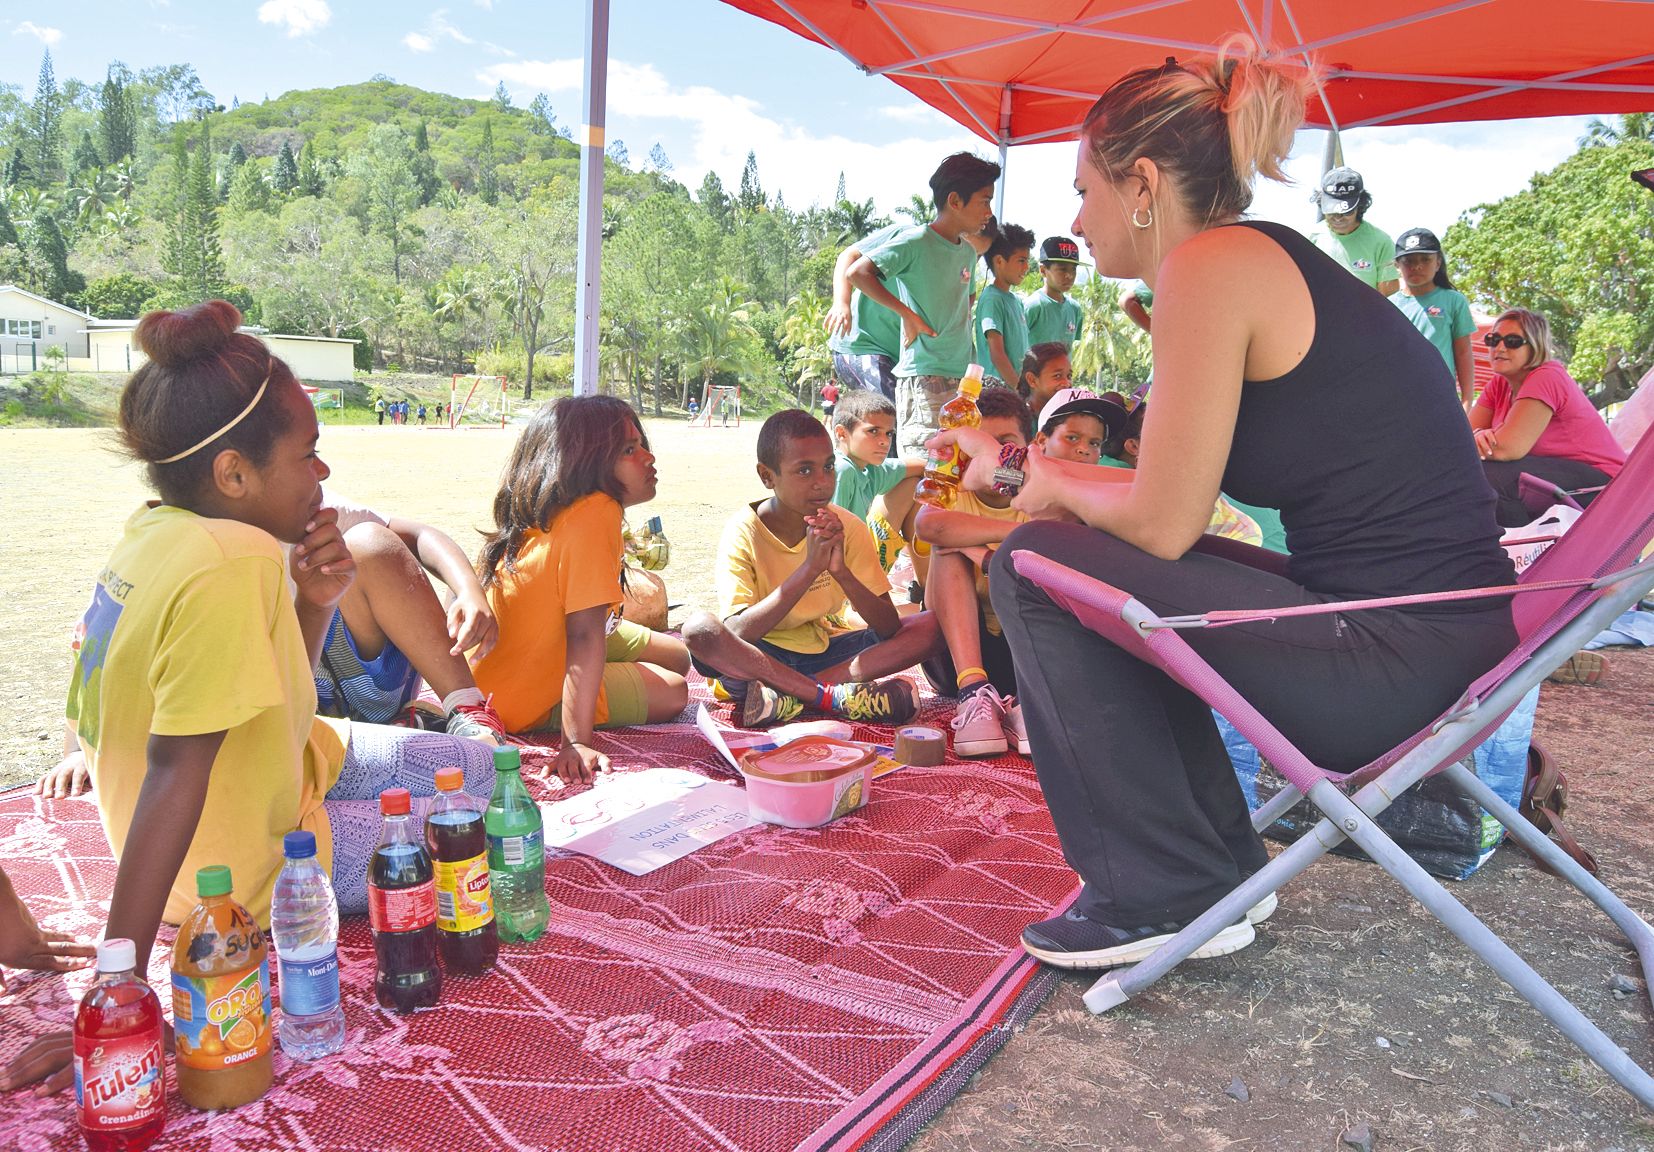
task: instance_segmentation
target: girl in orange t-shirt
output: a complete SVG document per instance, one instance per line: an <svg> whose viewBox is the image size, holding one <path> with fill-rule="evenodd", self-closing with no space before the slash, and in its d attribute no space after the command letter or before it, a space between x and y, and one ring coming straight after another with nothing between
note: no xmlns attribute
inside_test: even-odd
<svg viewBox="0 0 1654 1152"><path fill-rule="evenodd" d="M563 398L539 410L517 442L494 501L495 529L487 535L478 558L478 574L500 629L496 647L473 664L474 677L510 732L556 729L562 737L554 769L563 781L588 781L610 763L591 743L595 727L666 722L680 714L687 702L688 651L679 640L621 620L624 509L652 500L658 486L654 458L635 412L623 400L602 395Z"/></svg>

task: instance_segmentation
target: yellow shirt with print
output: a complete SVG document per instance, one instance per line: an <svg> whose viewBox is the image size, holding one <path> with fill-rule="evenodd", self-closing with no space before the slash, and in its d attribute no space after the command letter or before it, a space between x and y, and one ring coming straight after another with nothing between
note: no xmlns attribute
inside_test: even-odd
<svg viewBox="0 0 1654 1152"><path fill-rule="evenodd" d="M744 508L728 521L719 546L715 583L721 618L726 619L762 601L804 563L808 537L791 547L781 542L761 521L755 503ZM832 575L823 571L764 640L801 655L824 652L833 636L866 628L865 622L851 609L846 595ZM886 595L891 588L878 559L876 545L866 523L844 508L828 505L844 524L844 559L851 573L875 595Z"/></svg>
<svg viewBox="0 0 1654 1152"><path fill-rule="evenodd" d="M980 552L974 549L963 549L976 563L976 592L983 614L984 626L991 636L1002 635L1002 628L990 602L987 566L997 545L980 546ZM1028 519L1027 515L1011 507L995 507L983 502L978 494L961 488L951 511L1019 525Z"/></svg>
<svg viewBox="0 0 1654 1152"><path fill-rule="evenodd" d="M67 708L90 770L106 835L118 862L131 844L141 861L147 830L131 826L146 771L149 736L185 736L227 732L213 765L201 816L179 874L173 879L163 918L177 925L196 904L195 870L216 863L231 867L236 898L267 925L274 881L282 863L282 837L291 830L314 831L324 867L333 861L330 828L322 803L344 765L345 724L315 718L316 697L311 668L287 584L281 547L267 532L236 521L209 519L173 506L143 507L129 521L99 580L80 628Z"/></svg>

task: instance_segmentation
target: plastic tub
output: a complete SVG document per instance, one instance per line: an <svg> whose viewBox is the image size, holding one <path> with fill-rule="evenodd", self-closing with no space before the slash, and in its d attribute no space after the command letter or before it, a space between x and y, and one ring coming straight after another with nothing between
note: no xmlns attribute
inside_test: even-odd
<svg viewBox="0 0 1654 1152"><path fill-rule="evenodd" d="M787 827L804 828L821 826L864 805L869 799L876 754L859 745L825 736L805 736L772 751L746 753L741 759L741 770L745 779L750 814L763 821Z"/></svg>

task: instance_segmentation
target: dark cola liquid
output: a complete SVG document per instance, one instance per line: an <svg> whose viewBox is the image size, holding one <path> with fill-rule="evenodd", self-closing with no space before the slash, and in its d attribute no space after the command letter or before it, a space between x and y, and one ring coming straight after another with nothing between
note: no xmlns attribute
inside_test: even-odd
<svg viewBox="0 0 1654 1152"><path fill-rule="evenodd" d="M431 813L426 825L427 846L434 861L455 865L472 862L471 868L457 878L454 886L460 890L461 904L456 914L467 919L466 896L474 911L478 903L486 904L488 921L468 930L450 931L439 927L438 942L444 967L453 975L477 975L494 966L498 951L498 930L493 918L492 898L488 883L486 831L482 812L469 810L450 810ZM438 882L439 909L451 897Z"/></svg>
<svg viewBox="0 0 1654 1152"><path fill-rule="evenodd" d="M441 993L442 973L438 963L437 929L434 920L422 927L404 931L374 931L377 964L375 991L379 1003L402 1014L437 1005ZM430 885L434 879L430 858L420 844L396 843L377 848L370 863L369 884L387 892Z"/></svg>

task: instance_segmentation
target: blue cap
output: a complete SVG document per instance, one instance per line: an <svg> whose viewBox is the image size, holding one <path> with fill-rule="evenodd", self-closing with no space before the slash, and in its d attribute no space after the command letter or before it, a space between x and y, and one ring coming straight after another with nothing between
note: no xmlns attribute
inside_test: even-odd
<svg viewBox="0 0 1654 1152"><path fill-rule="evenodd" d="M316 841L314 833L300 830L288 833L284 836L283 847L285 858L294 860L312 858L316 855Z"/></svg>

